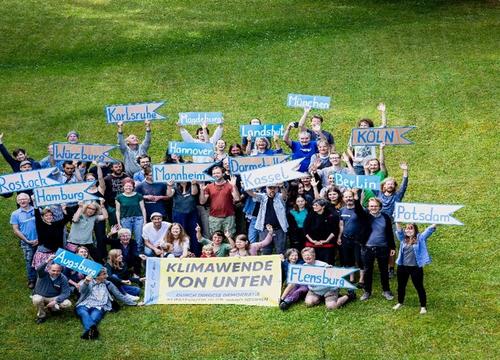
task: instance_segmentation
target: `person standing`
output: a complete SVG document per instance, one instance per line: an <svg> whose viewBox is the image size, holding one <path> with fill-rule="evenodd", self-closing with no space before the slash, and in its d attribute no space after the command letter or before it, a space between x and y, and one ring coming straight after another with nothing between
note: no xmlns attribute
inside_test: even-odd
<svg viewBox="0 0 500 360"><path fill-rule="evenodd" d="M124 164L126 173L129 177L133 177L135 173L139 172L142 169L136 159L142 155L147 155L151 142L151 122L147 119L144 123L146 132L144 140L142 144L136 135L132 134L128 135L126 139L124 139L123 132L123 121L117 122L117 135L119 147L124 159Z"/></svg>

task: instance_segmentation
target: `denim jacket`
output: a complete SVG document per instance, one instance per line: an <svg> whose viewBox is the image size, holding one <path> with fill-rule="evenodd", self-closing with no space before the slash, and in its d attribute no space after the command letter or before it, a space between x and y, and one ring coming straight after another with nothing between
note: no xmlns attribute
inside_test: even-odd
<svg viewBox="0 0 500 360"><path fill-rule="evenodd" d="M417 244L412 245L415 253L416 262L419 267L423 267L431 263L431 258L428 252L427 247L427 239L435 232L436 228L431 226L430 226L421 233L417 233ZM397 265L403 265L403 246L401 245L399 249L398 257L396 261ZM405 238L404 229L397 230L397 237L400 242L403 242Z"/></svg>
<svg viewBox="0 0 500 360"><path fill-rule="evenodd" d="M275 200L273 203L276 214L280 225L283 231L287 232L288 227L288 223L286 217L286 206L281 194L282 193L275 193ZM256 193L256 197L254 197L254 200L261 203L259 213L258 212L255 228L260 231L263 231L265 226L265 215L267 204L269 198L266 193Z"/></svg>

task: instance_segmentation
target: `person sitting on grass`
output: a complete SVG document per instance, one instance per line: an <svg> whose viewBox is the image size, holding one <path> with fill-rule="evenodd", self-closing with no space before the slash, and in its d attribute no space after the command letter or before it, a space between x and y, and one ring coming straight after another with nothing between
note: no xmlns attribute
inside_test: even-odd
<svg viewBox="0 0 500 360"><path fill-rule="evenodd" d="M209 258L216 257L213 246L212 244L207 244L202 247L202 252L200 258Z"/></svg>
<svg viewBox="0 0 500 360"><path fill-rule="evenodd" d="M223 243L224 238L224 234L220 231L215 231L212 236L212 240L206 239L202 235L201 227L197 223L196 230L196 235L198 242L204 245L209 245L209 244L213 246L213 251L217 257L228 257L232 247L229 243Z"/></svg>
<svg viewBox="0 0 500 360"><path fill-rule="evenodd" d="M435 232L437 225L434 224L428 227L424 232L420 233L416 224L407 224L403 231L399 223L397 223L397 237L401 242L400 248L396 262L398 266L397 270L398 288L398 303L392 308L396 310L400 309L403 305L405 297L406 285L410 276L417 291L421 308L419 313L423 315L427 313L427 303L426 292L423 283L423 267L431 263L431 259L428 253L427 246L427 239Z"/></svg>
<svg viewBox="0 0 500 360"><path fill-rule="evenodd" d="M243 234L237 235L234 242L229 232L226 233L226 236L230 244L232 244L232 248L229 255L237 257L251 256L255 256L259 254L260 250L271 243L273 239L273 229L272 225L266 224L267 234L263 241L253 243L249 243L247 235Z"/></svg>
<svg viewBox="0 0 500 360"><path fill-rule="evenodd" d="M67 277L69 286L72 294L79 291L79 285L80 281L84 279L85 275L72 269L65 267L62 273ZM76 250L76 255L80 256L86 259L93 260L89 255L89 251L87 247L83 246L79 246Z"/></svg>
<svg viewBox="0 0 500 360"><path fill-rule="evenodd" d="M59 265L51 262L55 258L55 254L53 254L48 257L47 262L44 262L37 267L37 280L32 297L32 301L37 310L36 324L40 324L46 321L47 315L47 310L54 312L71 307L72 302L68 299L71 293L67 278L62 273L63 268Z"/></svg>
<svg viewBox="0 0 500 360"><path fill-rule="evenodd" d="M161 243L170 243L173 247L172 254L177 258L183 258L188 257L189 253L189 242L190 244L189 236L185 232L184 228L178 223L172 223L165 236Z"/></svg>
<svg viewBox="0 0 500 360"><path fill-rule="evenodd" d="M131 275L129 270L129 266L124 262L124 258L120 249L111 249L108 254L108 260L105 266L107 270L109 279L122 293L126 293L134 297L138 297L140 290L141 280L145 280L135 276Z"/></svg>
<svg viewBox="0 0 500 360"><path fill-rule="evenodd" d="M113 309L112 304L113 299L117 299L124 304L131 306L142 305L128 295L122 294L114 284L107 280L107 270L103 267L95 279L88 275L80 284L80 296L76 304L76 314L80 319L84 328L81 338L85 340L96 340L99 336L99 332L97 326L107 312L109 312Z"/></svg>

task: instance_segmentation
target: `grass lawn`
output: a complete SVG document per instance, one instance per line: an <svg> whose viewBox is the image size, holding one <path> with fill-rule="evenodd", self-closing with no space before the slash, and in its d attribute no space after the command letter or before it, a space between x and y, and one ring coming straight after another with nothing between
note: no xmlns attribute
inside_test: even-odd
<svg viewBox="0 0 500 360"><path fill-rule="evenodd" d="M0 253L1 264L0 351L5 359L46 359L51 357L87 359L190 358L294 358L298 359L339 358L499 358L499 313L498 218L494 209L499 199L498 103L499 14L498 1L273 1L142 1L78 0L71 1L5 0L0 8L0 129L7 147L25 146L35 159L43 158L50 140L64 141L68 129L79 130L82 142L115 143L115 126L105 124L103 105L155 100L167 100L161 112L171 119L153 123L152 161L160 163L168 140L180 139L175 127L178 111L224 111L226 141L237 141L239 125L256 116L269 123L297 121L301 110L284 107L288 92L332 96L333 108L323 112L327 129L333 132L340 150L346 146L350 130L361 116L379 120L375 105L383 100L388 106L389 125L417 125L409 135L416 145L386 148L389 173L400 179L399 161L408 160L411 180L405 201L466 205L455 214L466 226L441 226L428 244L434 261L425 271L429 314L419 317L417 295L410 284L405 308L394 314L392 304L381 298L378 278L374 282L374 297L366 303L357 302L335 312L297 305L284 314L275 308L212 305L129 308L108 316L101 325L102 340L90 343L79 340L81 325L72 313L61 314L42 325L34 324L35 312L28 297L21 251L7 221L16 204L13 199L1 200ZM142 124L126 124L125 131L143 135ZM10 169L1 161L1 173Z"/></svg>

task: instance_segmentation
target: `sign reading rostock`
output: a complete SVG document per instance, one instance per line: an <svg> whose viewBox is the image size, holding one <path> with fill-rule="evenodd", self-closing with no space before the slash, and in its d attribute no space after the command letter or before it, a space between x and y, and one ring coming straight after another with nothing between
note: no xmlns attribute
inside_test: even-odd
<svg viewBox="0 0 500 360"><path fill-rule="evenodd" d="M271 156L257 156L235 157L228 157L230 172L232 174L239 174L243 172L278 164L283 162L290 156L286 155L275 155Z"/></svg>
<svg viewBox="0 0 500 360"><path fill-rule="evenodd" d="M174 154L184 156L205 156L209 157L214 155L214 151L213 144L209 143L195 142L180 142L170 141L168 145L168 154Z"/></svg>
<svg viewBox="0 0 500 360"><path fill-rule="evenodd" d="M275 165L260 168L240 173L242 186L246 190L250 190L262 187L274 185L283 182L306 176L303 172L294 171L299 167L301 162L305 158L301 158Z"/></svg>
<svg viewBox="0 0 500 360"><path fill-rule="evenodd" d="M404 135L415 128L415 126L406 126L408 127L403 127L363 128L356 128L352 129L351 140L351 146L375 146L384 143L387 145L409 145L414 143L410 140L406 139Z"/></svg>
<svg viewBox="0 0 500 360"><path fill-rule="evenodd" d="M210 262L202 258L171 259L167 258L148 258L146 265L145 304L232 304L266 306L277 306L281 290L281 261L279 255L271 255L267 256L231 257L210 258Z"/></svg>
<svg viewBox="0 0 500 360"><path fill-rule="evenodd" d="M320 286L353 289L357 288L348 281L343 278L344 277L360 269L353 268L325 267L309 265L294 265L290 264L288 268L287 283L314 286Z"/></svg>
<svg viewBox="0 0 500 360"><path fill-rule="evenodd" d="M287 106L294 108L305 108L307 107L317 109L325 110L330 108L331 98L326 96L303 95L299 94L288 94L287 101Z"/></svg>
<svg viewBox="0 0 500 360"><path fill-rule="evenodd" d="M264 137L272 137L275 135L282 137L284 134L284 125L280 124L266 124L264 125L240 125L240 135L246 138L250 136L251 138Z"/></svg>
<svg viewBox="0 0 500 360"><path fill-rule="evenodd" d="M419 223L435 224L456 225L462 225L464 224L450 215L453 213L463 207L463 205L446 205L436 204L414 203L406 203L396 202L394 209L394 222Z"/></svg>
<svg viewBox="0 0 500 360"><path fill-rule="evenodd" d="M26 190L58 184L59 182L48 176L56 170L55 166L50 168L14 173L0 176L0 194L4 194Z"/></svg>
<svg viewBox="0 0 500 360"><path fill-rule="evenodd" d="M131 122L151 120L157 120L166 119L166 117L161 115L156 112L160 107L164 105L165 101L161 101L159 102L154 102L138 103L119 105L109 105L105 107L105 111L107 123L116 123L120 121L127 122Z"/></svg>
<svg viewBox="0 0 500 360"><path fill-rule="evenodd" d="M87 191L95 182L67 183L39 188L35 188L33 191L34 202L37 207L41 207L55 204L59 204L99 199L98 197L87 192Z"/></svg>
<svg viewBox="0 0 500 360"><path fill-rule="evenodd" d="M53 143L53 155L55 160L74 161L90 162L94 161L101 162L115 162L118 160L109 157L109 151L117 147L116 145L90 144L76 143L77 144L67 143Z"/></svg>
<svg viewBox="0 0 500 360"><path fill-rule="evenodd" d="M223 114L220 112L185 112L183 113L179 113L179 121L180 125L184 126L195 125L202 125L203 123L210 124L219 124L223 123Z"/></svg>
<svg viewBox="0 0 500 360"><path fill-rule="evenodd" d="M206 181L213 181L214 179L204 171L213 166L213 163L180 163L178 164L166 164L154 165L152 166L153 182L161 183L171 181L177 182Z"/></svg>
<svg viewBox="0 0 500 360"><path fill-rule="evenodd" d="M69 251L59 248L56 253L56 256L53 261L55 263L70 269L76 271L85 275L89 275L95 278L99 273L101 271L102 265L88 259L86 259Z"/></svg>

